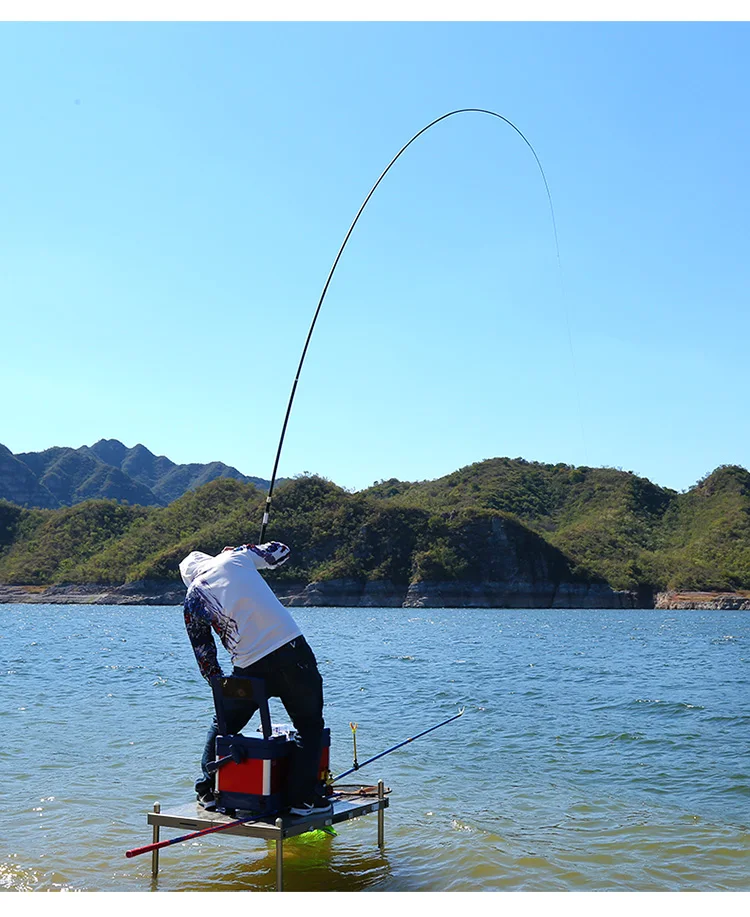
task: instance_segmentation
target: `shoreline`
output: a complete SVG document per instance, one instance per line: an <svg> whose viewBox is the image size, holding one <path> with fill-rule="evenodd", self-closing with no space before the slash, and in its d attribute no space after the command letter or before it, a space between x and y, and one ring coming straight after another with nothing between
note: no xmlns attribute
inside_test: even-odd
<svg viewBox="0 0 750 917"><path fill-rule="evenodd" d="M271 585L282 604L289 607L518 608L583 609L726 610L750 611L750 593L668 591L648 595L614 590L605 584L569 583L518 583L419 582L407 586L386 581L333 580L313 583L276 583ZM137 605L182 605L186 589L181 584L141 581L117 586L98 584L72 584L45 586L0 585L0 604L50 604Z"/></svg>
<svg viewBox="0 0 750 917"><path fill-rule="evenodd" d="M657 594L654 606L656 610L681 610L685 609L704 610L735 610L750 611L750 592L745 592L670 591Z"/></svg>

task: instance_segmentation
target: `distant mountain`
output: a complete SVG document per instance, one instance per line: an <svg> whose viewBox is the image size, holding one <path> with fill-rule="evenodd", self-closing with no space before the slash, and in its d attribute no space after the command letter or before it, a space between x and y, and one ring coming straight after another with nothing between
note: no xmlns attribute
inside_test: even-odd
<svg viewBox="0 0 750 917"><path fill-rule="evenodd" d="M117 440L100 440L92 446L70 447L53 447L43 451L15 454L0 443L0 498L28 508L54 509L77 504L90 499L113 499L119 502L147 506L165 506L189 491L218 478L232 478L268 490L269 482L260 478L243 475L237 469L220 462L204 464L177 464L164 456L156 456L140 443L130 449Z"/></svg>
<svg viewBox="0 0 750 917"><path fill-rule="evenodd" d="M0 494L4 498L17 505L29 507L53 508L59 505L49 490L41 484L37 476L30 467L13 455L7 447L0 445Z"/></svg>

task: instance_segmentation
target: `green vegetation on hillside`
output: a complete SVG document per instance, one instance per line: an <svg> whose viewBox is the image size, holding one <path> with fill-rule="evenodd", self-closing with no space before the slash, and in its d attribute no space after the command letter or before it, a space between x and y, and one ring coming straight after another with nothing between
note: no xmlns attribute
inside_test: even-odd
<svg viewBox="0 0 750 917"><path fill-rule="evenodd" d="M118 504L114 501L92 500L73 507L59 510L22 510L23 516L15 516L16 536L0 554L0 581L7 583L40 584L69 580L76 582L75 571L81 562L101 552L112 542L120 539L137 519L148 513L146 508ZM3 501L0 505L0 519L12 520L15 507Z"/></svg>
<svg viewBox="0 0 750 917"><path fill-rule="evenodd" d="M272 574L276 579L298 582L344 578L390 581L401 584L424 580L504 581L510 577L562 581L605 581L618 589L750 589L750 472L737 466L722 466L684 494L665 489L629 472L497 458L469 466L432 482L385 481L354 495L319 476L304 476L277 486L268 537L286 542L294 548L291 562ZM95 582L113 584L144 579L177 580L177 562L193 548L216 553L226 545L256 541L265 495L253 485L225 476L189 492L166 507L131 506L97 499L59 510L28 510L0 500L0 582L9 583Z"/></svg>
<svg viewBox="0 0 750 917"><path fill-rule="evenodd" d="M619 589L634 589L648 584L651 567L645 566L648 553L657 547L659 531L664 514L677 494L658 487L646 479L618 470L533 463L520 459L497 458L469 466L438 480L401 486L395 481L383 482L364 492L400 505L431 507L433 511L448 512L471 507L499 510L510 514L568 556L582 575L595 574Z"/></svg>
<svg viewBox="0 0 750 917"><path fill-rule="evenodd" d="M649 559L656 580L669 584L670 588L689 590L746 590L750 584L750 472L738 466L721 466L674 502L666 514L658 548Z"/></svg>

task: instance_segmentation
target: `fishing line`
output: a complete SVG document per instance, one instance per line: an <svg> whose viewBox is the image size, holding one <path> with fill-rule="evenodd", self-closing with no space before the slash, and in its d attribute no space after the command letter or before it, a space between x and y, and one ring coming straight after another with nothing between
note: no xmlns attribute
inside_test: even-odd
<svg viewBox="0 0 750 917"><path fill-rule="evenodd" d="M455 115L466 113L477 113L491 116L504 122L518 134L531 151L542 177L550 209L558 266L561 267L557 228L553 204L548 182L539 158L533 146L520 129L509 119L494 111L476 108L465 108L449 112L433 120L419 131L402 147L385 168L365 198L348 230L327 277L306 338L292 387L283 423L264 511L260 532L259 543L263 543L266 529L270 516L270 509L281 452L298 383L313 332L331 281L342 254L361 215L375 191L391 168L404 152L423 134L437 124Z"/></svg>

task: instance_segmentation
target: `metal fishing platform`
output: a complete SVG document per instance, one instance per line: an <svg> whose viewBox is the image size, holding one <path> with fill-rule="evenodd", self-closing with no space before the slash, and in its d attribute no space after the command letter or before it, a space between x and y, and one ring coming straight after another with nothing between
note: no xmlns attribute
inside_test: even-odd
<svg viewBox="0 0 750 917"><path fill-rule="evenodd" d="M276 877L276 891L283 891L283 841L316 829L320 829L373 813L377 813L377 842L380 849L384 849L384 810L389 807L388 790L380 780L376 786L350 785L337 787L331 798L333 809L332 813L303 817L291 816L260 818L227 828L220 833L275 841ZM153 827L153 843L160 843L160 828L172 828L196 831L218 827L234 822L237 817L206 810L194 802L162 813L159 803L155 803L153 811L147 814L147 823ZM160 849L152 850L152 874L154 878L158 875Z"/></svg>
<svg viewBox="0 0 750 917"><path fill-rule="evenodd" d="M128 858L152 852L152 877L158 876L160 849L218 832L275 841L276 858L276 890L283 891L283 840L377 812L378 846L384 848L384 810L390 805L387 796L390 792L381 779L377 785L344 785L340 781L367 765L462 716L464 710L368 759L360 765L357 760L356 739L357 724L351 723L354 747L353 767L333 778L328 768L330 737L328 730L323 730L318 778L325 782L331 806L329 810L305 817L278 814L288 812L285 783L288 771L288 759L295 754L295 743L287 731L273 732L264 681L256 678L231 676L212 680L218 730L215 760L207 762L206 769L215 773L214 792L217 808L211 812L194 802L163 813L158 802L146 817L153 830L153 843L126 851ZM261 719L262 739L228 734L224 706L225 696L253 699ZM161 827L189 829L189 833L160 842Z"/></svg>

